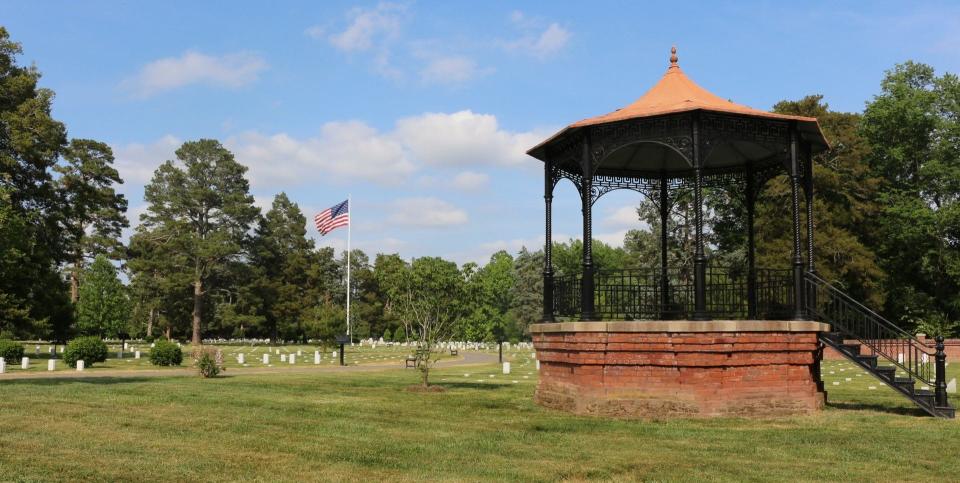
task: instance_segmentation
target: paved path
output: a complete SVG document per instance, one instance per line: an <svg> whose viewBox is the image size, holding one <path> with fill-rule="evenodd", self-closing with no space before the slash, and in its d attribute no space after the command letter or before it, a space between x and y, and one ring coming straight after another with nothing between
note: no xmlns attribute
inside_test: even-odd
<svg viewBox="0 0 960 483"><path fill-rule="evenodd" d="M49 372L10 372L0 375L0 382L7 380L36 379L138 378L147 377L172 377L197 376L197 371L192 368L168 368L170 369L118 370L102 370L92 369L84 371L64 370ZM375 363L357 365L338 366L322 365L318 366L306 364L292 367L271 367L229 368L224 374L225 376L259 374L304 374L322 372L368 372L394 369L403 371L405 362ZM477 352L464 352L462 356L452 359L444 359L437 362L433 368L479 365L495 363L499 360L496 355Z"/></svg>

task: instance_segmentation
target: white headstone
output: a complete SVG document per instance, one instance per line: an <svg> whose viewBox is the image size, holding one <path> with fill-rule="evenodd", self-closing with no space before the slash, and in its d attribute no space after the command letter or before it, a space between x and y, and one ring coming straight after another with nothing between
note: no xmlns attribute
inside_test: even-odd
<svg viewBox="0 0 960 483"><path fill-rule="evenodd" d="M262 363L265 364L269 364L270 354L263 354L262 359Z"/></svg>
<svg viewBox="0 0 960 483"><path fill-rule="evenodd" d="M898 353L897 360L898 364L901 364L901 366L904 362L904 357L902 353Z"/></svg>
<svg viewBox="0 0 960 483"><path fill-rule="evenodd" d="M51 359L49 360L48 361L48 365L47 370L50 371L54 371L56 367L56 360L52 359Z"/></svg>
<svg viewBox="0 0 960 483"><path fill-rule="evenodd" d="M320 364L321 360L321 355L319 351L315 351L314 356L314 363L316 364Z"/></svg>
<svg viewBox="0 0 960 483"><path fill-rule="evenodd" d="M129 343L125 342L123 344L123 350L125 350L125 351L129 349L128 344Z"/></svg>
<svg viewBox="0 0 960 483"><path fill-rule="evenodd" d="M331 357L335 359L337 356L337 351L332 351Z"/></svg>
<svg viewBox="0 0 960 483"><path fill-rule="evenodd" d="M276 354L278 355L280 354L280 350L278 349L276 349Z"/></svg>
<svg viewBox="0 0 960 483"><path fill-rule="evenodd" d="M21 361L21 368L24 369L28 369L30 360L28 357L23 357Z"/></svg>
<svg viewBox="0 0 960 483"><path fill-rule="evenodd" d="M40 346L38 345L36 345L35 349L35 353L38 357L40 353Z"/></svg>
<svg viewBox="0 0 960 483"><path fill-rule="evenodd" d="M6 363L4 358L0 357L0 374L2 374L6 372Z"/></svg>
<svg viewBox="0 0 960 483"><path fill-rule="evenodd" d="M140 359L141 357L141 352L139 351L135 351L135 359Z"/></svg>
<svg viewBox="0 0 960 483"><path fill-rule="evenodd" d="M503 366L502 371L504 375L510 374L510 368L511 370L510 363L511 362L503 362Z"/></svg>
<svg viewBox="0 0 960 483"><path fill-rule="evenodd" d="M59 352L62 353L64 352L64 348L62 345L59 349Z"/></svg>
<svg viewBox="0 0 960 483"><path fill-rule="evenodd" d="M151 343L150 347L153 348L155 347L155 343Z"/></svg>
<svg viewBox="0 0 960 483"><path fill-rule="evenodd" d="M286 362L287 358L287 355L285 354L281 354L280 357L280 361L282 362Z"/></svg>
<svg viewBox="0 0 960 483"><path fill-rule="evenodd" d="M123 359L123 354L125 353L121 350L122 351L118 351L118 359Z"/></svg>
<svg viewBox="0 0 960 483"><path fill-rule="evenodd" d="M957 391L957 381L955 377L948 382L947 387L946 389L948 393L956 393Z"/></svg>
<svg viewBox="0 0 960 483"><path fill-rule="evenodd" d="M923 364L927 364L929 361L928 355L926 353L922 353L921 356L921 360Z"/></svg>
<svg viewBox="0 0 960 483"><path fill-rule="evenodd" d="M540 361L538 360L536 360L536 370L539 371L540 369Z"/></svg>
<svg viewBox="0 0 960 483"><path fill-rule="evenodd" d="M242 365L243 364L245 363L245 355L242 353L241 352L238 356L238 363Z"/></svg>
<svg viewBox="0 0 960 483"><path fill-rule="evenodd" d="M85 367L85 362L82 360L77 360L76 363L76 367L77 371L84 371Z"/></svg>
<svg viewBox="0 0 960 483"><path fill-rule="evenodd" d="M300 350L297 351L297 356L300 357L298 356L302 356L302 351Z"/></svg>
<svg viewBox="0 0 960 483"><path fill-rule="evenodd" d="M290 354L288 358L290 365L295 364L296 357L294 354Z"/></svg>

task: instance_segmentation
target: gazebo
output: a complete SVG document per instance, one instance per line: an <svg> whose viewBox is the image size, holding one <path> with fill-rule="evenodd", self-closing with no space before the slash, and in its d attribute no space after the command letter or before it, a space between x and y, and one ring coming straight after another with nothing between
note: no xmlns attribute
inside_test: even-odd
<svg viewBox="0 0 960 483"><path fill-rule="evenodd" d="M536 397L541 404L582 413L642 416L804 412L822 407L824 395L818 372L821 347L817 337L830 326L813 320L806 314L804 272L814 272L812 155L829 147L816 119L761 111L720 98L694 83L680 68L674 47L668 69L658 83L632 104L610 113L574 122L527 152L544 164L545 234L543 285L543 322L530 328L543 369ZM672 196L680 190L692 190L695 215L695 237L692 270L668 266L666 229L660 231L660 267L596 272L592 252L592 207L605 194L618 189L636 190L653 199L659 207L661 224L667 225ZM754 201L763 184L776 175L788 174L791 190L793 250L788 270L754 266ZM744 203L747 247L746 267L713 267L704 253L703 188L727 188ZM555 187L563 178L573 182L581 198L583 228L581 273L555 274L552 263L552 200ZM801 189L804 193L806 216L806 254L802 251Z"/></svg>

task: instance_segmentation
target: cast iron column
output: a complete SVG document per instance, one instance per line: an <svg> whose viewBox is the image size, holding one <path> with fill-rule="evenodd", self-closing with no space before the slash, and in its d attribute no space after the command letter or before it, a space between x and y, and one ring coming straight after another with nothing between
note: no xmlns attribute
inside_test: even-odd
<svg viewBox="0 0 960 483"><path fill-rule="evenodd" d="M793 232L793 257L792 261L793 269L794 301L793 320L802 320L806 319L803 307L804 280L803 271L803 259L801 253L801 231L799 197L799 185L801 176L799 163L797 135L795 123L790 126L790 172Z"/></svg>
<svg viewBox="0 0 960 483"><path fill-rule="evenodd" d="M710 320L706 310L706 259L704 251L703 228L702 164L699 139L699 117L694 115L692 128L692 138L695 174L694 196L695 214L695 244L694 271L694 287L695 291L693 320Z"/></svg>
<svg viewBox="0 0 960 483"><path fill-rule="evenodd" d="M806 225L807 247L807 269L808 273L816 275L814 256L815 243L814 240L814 218L813 211L814 195L813 172L813 164L810 147L809 143L804 143L805 179L804 187L806 204ZM808 290L804 293L807 298L805 307L808 317L812 317L817 305L816 294L816 290Z"/></svg>
<svg viewBox="0 0 960 483"><path fill-rule="evenodd" d="M584 138L581 164L583 173L581 190L583 222L582 265L581 294L581 320L586 321L595 320L594 305L594 277L592 255L592 179L593 169L590 151L590 138Z"/></svg>
<svg viewBox="0 0 960 483"><path fill-rule="evenodd" d="M755 181L752 166L748 165L746 173L746 187L745 200L747 239L747 263L748 267L747 278L748 319L753 320L757 318L757 276L755 264L755 245L754 226L755 200L756 196L755 189Z"/></svg>
<svg viewBox="0 0 960 483"><path fill-rule="evenodd" d="M545 323L554 321L554 277L552 263L552 209L553 187L553 168L552 161L548 160L544 162L545 172L544 198L545 202L545 235L544 258L543 283L543 315L542 319Z"/></svg>
<svg viewBox="0 0 960 483"><path fill-rule="evenodd" d="M947 401L945 365L946 356L943 336L936 336L935 340L936 344L935 363L935 406L940 407L947 407Z"/></svg>
<svg viewBox="0 0 960 483"><path fill-rule="evenodd" d="M660 182L660 198L659 196L660 208L661 234L660 233L661 265L661 318L671 311L671 301L669 292L668 257L667 247L668 237L669 199L666 173L663 173Z"/></svg>

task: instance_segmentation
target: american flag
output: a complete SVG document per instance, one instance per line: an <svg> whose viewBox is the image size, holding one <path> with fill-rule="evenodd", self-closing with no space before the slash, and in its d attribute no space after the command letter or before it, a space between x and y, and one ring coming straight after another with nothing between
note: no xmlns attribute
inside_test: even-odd
<svg viewBox="0 0 960 483"><path fill-rule="evenodd" d="M349 201L345 200L315 215L314 220L317 229L321 235L325 235L339 227L349 225Z"/></svg>

